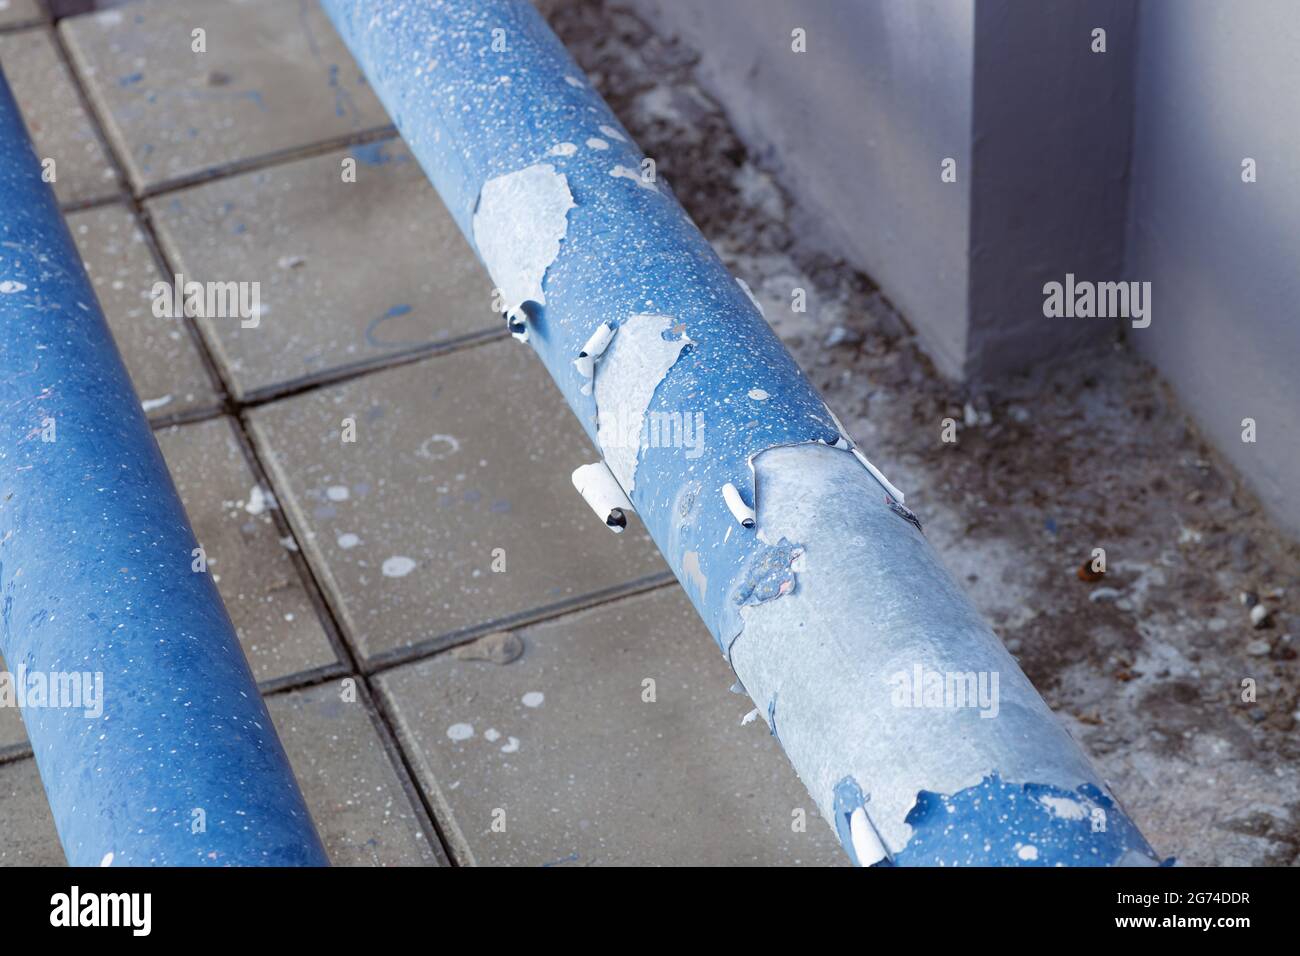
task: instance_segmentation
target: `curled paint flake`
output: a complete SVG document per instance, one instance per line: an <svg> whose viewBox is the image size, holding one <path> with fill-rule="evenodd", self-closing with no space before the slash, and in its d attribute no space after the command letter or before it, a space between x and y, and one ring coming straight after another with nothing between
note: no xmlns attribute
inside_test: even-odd
<svg viewBox="0 0 1300 956"><path fill-rule="evenodd" d="M480 256L504 298L507 312L526 302L545 304L543 285L545 274L559 254L561 242L567 235L567 214L575 205L566 178L548 163L534 165L489 180L481 190L473 224L474 240Z"/></svg>
<svg viewBox="0 0 1300 956"><path fill-rule="evenodd" d="M750 301L764 318L765 316L765 310L762 304L755 295L746 281L740 277L736 277L736 281L745 293Z"/></svg>
<svg viewBox="0 0 1300 956"><path fill-rule="evenodd" d="M745 606L758 605L793 592L796 587L795 565L804 552L804 548L783 537L777 544L766 546L755 554L747 568L743 580L738 589L735 600L738 605Z"/></svg>
<svg viewBox="0 0 1300 956"><path fill-rule="evenodd" d="M889 508L896 514L911 524L919 531L923 533L923 529L918 517L911 510L901 503L886 495L886 502Z"/></svg>
<svg viewBox="0 0 1300 956"><path fill-rule="evenodd" d="M842 844L850 856L853 863L859 866L870 866L889 861L889 854L866 811L866 805L869 800L853 777L847 775L837 783L833 791L834 826Z"/></svg>

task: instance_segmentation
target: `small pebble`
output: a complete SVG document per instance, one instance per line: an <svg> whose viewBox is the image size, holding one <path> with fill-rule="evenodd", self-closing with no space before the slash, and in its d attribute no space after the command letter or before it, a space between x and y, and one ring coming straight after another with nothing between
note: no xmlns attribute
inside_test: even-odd
<svg viewBox="0 0 1300 956"><path fill-rule="evenodd" d="M1271 648L1269 642L1264 640L1256 640L1250 642L1246 648L1247 654L1251 656L1265 656L1269 654Z"/></svg>
<svg viewBox="0 0 1300 956"><path fill-rule="evenodd" d="M1272 612L1268 606L1263 604L1256 604L1251 607L1250 618L1253 627L1257 629L1262 628L1268 623Z"/></svg>

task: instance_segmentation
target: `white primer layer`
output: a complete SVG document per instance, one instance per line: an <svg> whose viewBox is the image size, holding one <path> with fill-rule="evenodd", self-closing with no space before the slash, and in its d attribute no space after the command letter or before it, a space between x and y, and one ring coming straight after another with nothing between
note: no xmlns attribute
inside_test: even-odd
<svg viewBox="0 0 1300 956"><path fill-rule="evenodd" d="M541 163L491 179L482 187L473 225L475 245L494 282L501 291L508 312L528 300L544 305L543 280L546 272L559 254L561 242L567 234L567 212L575 206L566 177L549 164Z"/></svg>
<svg viewBox="0 0 1300 956"><path fill-rule="evenodd" d="M594 389L598 409L597 439L609 468L629 497L635 485L635 476L641 441L627 442L624 437L629 422L636 423L636 434L640 436L645 415L657 387L690 340L685 334L674 340L665 340L662 335L673 328L677 321L671 316L636 314L623 322L596 369Z"/></svg>

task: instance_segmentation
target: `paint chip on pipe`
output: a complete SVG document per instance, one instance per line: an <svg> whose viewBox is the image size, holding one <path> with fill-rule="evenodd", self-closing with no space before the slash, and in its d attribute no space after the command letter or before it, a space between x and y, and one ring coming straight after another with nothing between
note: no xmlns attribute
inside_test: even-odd
<svg viewBox="0 0 1300 956"><path fill-rule="evenodd" d="M568 211L576 206L565 176L548 163L541 163L493 178L485 183L480 193L473 221L474 243L489 273L504 297L507 313L527 302L545 305L543 286L545 274L559 254L560 244L567 235Z"/></svg>
<svg viewBox="0 0 1300 956"><path fill-rule="evenodd" d="M637 314L622 322L595 372L594 389L597 406L597 441L604 453L606 462L621 486L629 496L633 492L645 416L657 388L687 345L693 344L686 334L673 334L677 321L672 316Z"/></svg>

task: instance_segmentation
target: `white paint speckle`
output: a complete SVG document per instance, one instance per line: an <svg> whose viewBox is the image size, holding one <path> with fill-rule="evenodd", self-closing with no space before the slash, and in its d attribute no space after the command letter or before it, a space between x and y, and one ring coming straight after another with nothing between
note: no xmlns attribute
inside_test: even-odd
<svg viewBox="0 0 1300 956"><path fill-rule="evenodd" d="M549 155L560 157L568 157L574 155L577 151L577 145L567 142L561 142L553 146L548 152Z"/></svg>
<svg viewBox="0 0 1300 956"><path fill-rule="evenodd" d="M457 723L448 727L445 734L452 740L457 742L467 740L474 736L474 730L471 724L464 723Z"/></svg>
<svg viewBox="0 0 1300 956"><path fill-rule="evenodd" d="M0 294L11 294L21 292L26 290L27 286L20 282L11 280L0 281Z"/></svg>
<svg viewBox="0 0 1300 956"><path fill-rule="evenodd" d="M621 134L618 130L608 125L600 125L598 129L609 138L621 142L627 142L626 137Z"/></svg>
<svg viewBox="0 0 1300 956"><path fill-rule="evenodd" d="M609 149L609 143L606 141L597 137L593 137L586 140L586 146L591 149L601 151Z"/></svg>
<svg viewBox="0 0 1300 956"><path fill-rule="evenodd" d="M1023 845L1018 851L1018 857L1023 860L1030 861L1037 860L1039 855L1037 847L1033 845Z"/></svg>
<svg viewBox="0 0 1300 956"><path fill-rule="evenodd" d="M247 501L243 507L246 512L253 515L259 515L270 509L275 509L277 505L274 495L268 490L264 489L259 485L255 485L250 490Z"/></svg>
<svg viewBox="0 0 1300 956"><path fill-rule="evenodd" d="M769 393L762 389L758 388L753 388L748 393L748 397L753 400L758 401L766 401L769 397Z"/></svg>
<svg viewBox="0 0 1300 956"><path fill-rule="evenodd" d="M544 693L537 691L531 691L524 694L522 698L522 702L526 707L533 708L540 707L544 701Z"/></svg>
<svg viewBox="0 0 1300 956"><path fill-rule="evenodd" d="M579 88L580 89L585 88L585 84L578 78L570 75L565 75L564 79L566 83L575 88Z"/></svg>
<svg viewBox="0 0 1300 956"><path fill-rule="evenodd" d="M1082 820L1088 816L1088 809L1075 799L1043 795L1038 798L1039 802L1046 806L1056 817L1068 820Z"/></svg>
<svg viewBox="0 0 1300 956"><path fill-rule="evenodd" d="M500 732L494 728L489 728L484 734L484 738L489 742L496 742L501 736Z"/></svg>
<svg viewBox="0 0 1300 956"><path fill-rule="evenodd" d="M330 501L339 502L349 500L350 494L349 490L346 486L336 485L328 488L326 494Z"/></svg>
<svg viewBox="0 0 1300 956"><path fill-rule="evenodd" d="M609 171L609 175L616 178L623 178L631 180L639 186L651 191L656 191L656 187L654 183L648 182L643 178L638 171L619 164L612 167Z"/></svg>
<svg viewBox="0 0 1300 956"><path fill-rule="evenodd" d="M110 851L101 859L100 867L110 867L113 863L115 856L114 852Z"/></svg>
<svg viewBox="0 0 1300 956"><path fill-rule="evenodd" d="M391 556L384 561L381 568L383 575L387 577L398 578L404 577L412 571L416 565L415 561L406 556Z"/></svg>
<svg viewBox="0 0 1300 956"><path fill-rule="evenodd" d="M337 543L340 548L347 550L355 547L361 543L361 540L357 534L348 532L342 534L337 537Z"/></svg>
<svg viewBox="0 0 1300 956"><path fill-rule="evenodd" d="M500 751L503 753L511 754L519 751L520 747L520 742L518 738L512 736L508 738L507 743L501 746Z"/></svg>
<svg viewBox="0 0 1300 956"><path fill-rule="evenodd" d="M147 413L151 411L165 406L172 401L172 396L169 394L155 399L148 399L141 402L142 410Z"/></svg>

